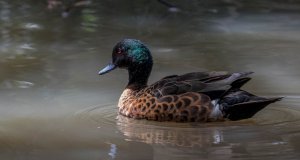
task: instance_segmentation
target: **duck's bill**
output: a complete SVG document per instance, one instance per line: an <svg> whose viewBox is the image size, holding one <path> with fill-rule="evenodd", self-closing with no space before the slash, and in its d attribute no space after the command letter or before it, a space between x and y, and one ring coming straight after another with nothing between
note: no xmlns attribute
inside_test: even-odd
<svg viewBox="0 0 300 160"><path fill-rule="evenodd" d="M101 70L100 70L98 74L101 75L105 74L115 69L116 67L117 66L112 63L109 63L106 67Z"/></svg>

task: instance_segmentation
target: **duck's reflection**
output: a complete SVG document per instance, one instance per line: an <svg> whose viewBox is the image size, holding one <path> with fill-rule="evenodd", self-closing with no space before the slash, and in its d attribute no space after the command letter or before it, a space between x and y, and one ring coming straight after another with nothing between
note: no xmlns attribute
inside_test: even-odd
<svg viewBox="0 0 300 160"><path fill-rule="evenodd" d="M205 127L204 123L202 127L201 124L196 124L197 126L192 125L194 124L163 122L161 123L130 119L122 116L117 116L117 123L118 129L126 136L127 140L132 141L136 141L143 142L149 144L160 144L176 146L191 147L206 147L210 145L222 144L224 142L222 130L218 129L218 127Z"/></svg>
<svg viewBox="0 0 300 160"><path fill-rule="evenodd" d="M256 125L251 125L252 121L220 123L213 123L209 124L205 123L200 124L160 122L151 122L147 121L130 119L122 116L117 117L118 128L126 137L128 141L136 141L146 143L153 147L153 151L154 157L160 157L160 159L177 159L177 157L191 159L231 159L234 157L241 157L257 159L257 156L277 155L282 157L286 157L283 155L278 155L279 152L283 152L289 156L291 148L287 143L283 143L282 139L278 139L271 136L266 136L263 128L263 133L260 128ZM282 143L273 143L279 141Z"/></svg>

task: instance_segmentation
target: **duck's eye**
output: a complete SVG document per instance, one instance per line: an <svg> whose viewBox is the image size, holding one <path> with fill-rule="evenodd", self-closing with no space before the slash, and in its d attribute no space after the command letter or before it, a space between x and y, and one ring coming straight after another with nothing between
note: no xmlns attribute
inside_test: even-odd
<svg viewBox="0 0 300 160"><path fill-rule="evenodd" d="M117 54L122 54L122 49L120 48L117 49Z"/></svg>

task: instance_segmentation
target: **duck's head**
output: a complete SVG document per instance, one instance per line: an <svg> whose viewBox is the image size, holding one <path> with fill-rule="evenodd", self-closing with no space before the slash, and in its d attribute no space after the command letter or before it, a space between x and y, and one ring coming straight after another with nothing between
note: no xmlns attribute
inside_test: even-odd
<svg viewBox="0 0 300 160"><path fill-rule="evenodd" d="M111 71L117 68L123 68L128 70L129 74L129 84L138 83L145 85L146 84L152 68L153 62L151 54L149 50L141 41L133 39L124 39L115 45L112 52L112 60L106 67L99 71L99 75L102 75Z"/></svg>

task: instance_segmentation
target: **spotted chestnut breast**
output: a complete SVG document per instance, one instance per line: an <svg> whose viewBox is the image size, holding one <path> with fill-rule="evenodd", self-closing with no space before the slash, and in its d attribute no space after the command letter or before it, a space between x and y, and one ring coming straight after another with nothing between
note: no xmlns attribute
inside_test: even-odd
<svg viewBox="0 0 300 160"><path fill-rule="evenodd" d="M158 98L149 93L144 93L143 91L137 92L129 89L125 89L119 100L119 113L125 116L134 118L138 119L142 119L162 121L171 121L184 122L188 121L192 122L207 121L209 117L208 117L213 107L210 102L210 98L206 95L193 92L188 92L183 94L177 95L173 95L163 96Z"/></svg>

